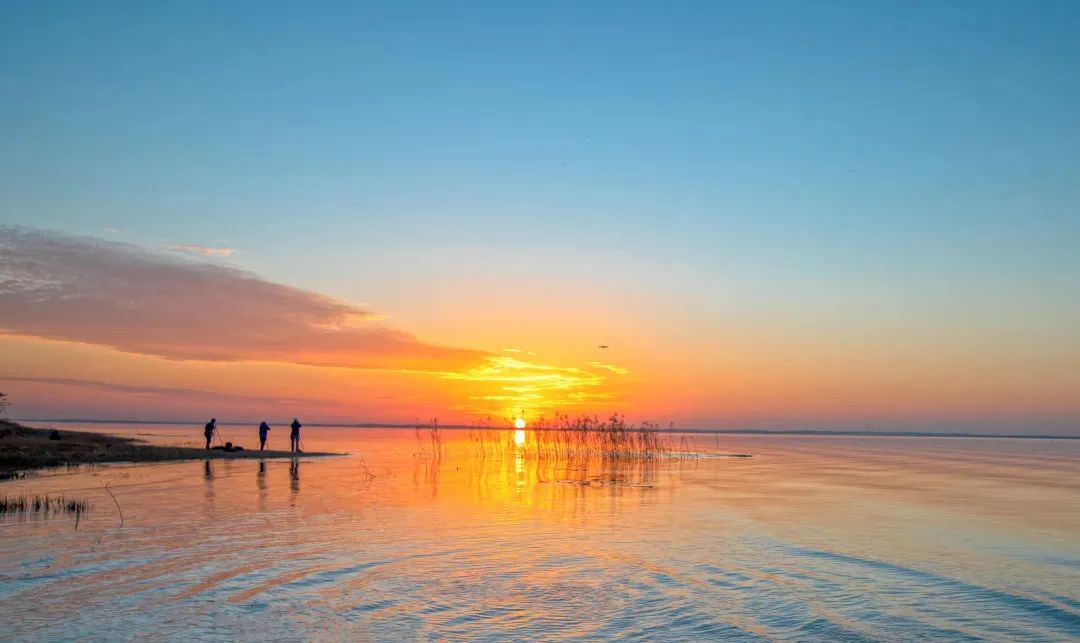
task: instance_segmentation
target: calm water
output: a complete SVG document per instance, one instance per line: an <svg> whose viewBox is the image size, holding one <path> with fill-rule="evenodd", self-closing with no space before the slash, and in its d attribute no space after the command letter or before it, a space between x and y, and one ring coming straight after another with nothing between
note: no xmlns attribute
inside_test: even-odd
<svg viewBox="0 0 1080 643"><path fill-rule="evenodd" d="M67 517L0 519L0 601L6 617L0 638L31 639L461 639L781 639L884 640L937 639L1066 640L1080 638L1080 442L1039 440L698 436L694 448L713 455L616 468L595 462L584 468L534 460L525 450L481 454L466 431L444 431L444 456L422 455L411 430L304 429L306 449L349 451L350 457L111 466L0 483L0 495L26 491L90 498L95 510L77 526ZM160 443L198 443L202 427L95 427ZM222 431L232 441L255 444L255 429L226 426ZM287 434L279 427L271 433L271 446L285 446ZM125 523L104 488L106 482L117 498ZM718 457L725 453L751 453L750 459Z"/></svg>

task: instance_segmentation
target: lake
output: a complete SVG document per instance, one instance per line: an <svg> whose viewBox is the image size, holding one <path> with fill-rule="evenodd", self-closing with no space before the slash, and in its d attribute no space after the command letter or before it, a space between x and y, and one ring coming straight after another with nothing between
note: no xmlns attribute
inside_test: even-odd
<svg viewBox="0 0 1080 643"><path fill-rule="evenodd" d="M890 640L931 639L1064 640L1080 638L1080 440L710 435L671 436L681 455L637 462L569 462L537 457L528 449L536 434L506 432L493 447L468 430L442 430L440 448L407 429L304 428L305 449L351 453L346 457L190 462L77 468L0 483L0 496L28 492L89 499L94 508L79 521L63 516L0 516L0 599L6 611L3 639L126 639L593 640L598 639L679 640ZM85 429L130 435L158 444L202 444L202 426L85 425ZM226 440L257 445L256 427L222 426ZM287 447L287 427L273 428L271 447Z"/></svg>

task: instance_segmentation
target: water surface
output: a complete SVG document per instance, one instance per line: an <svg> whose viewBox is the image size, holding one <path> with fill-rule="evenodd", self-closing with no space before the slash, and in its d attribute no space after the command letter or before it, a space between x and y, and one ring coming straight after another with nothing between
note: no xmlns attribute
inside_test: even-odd
<svg viewBox="0 0 1080 643"><path fill-rule="evenodd" d="M20 639L422 639L813 639L852 640L943 639L1066 640L1080 637L1080 441L766 436L688 436L699 457L624 464L552 462L531 457L527 447L480 451L468 431L444 431L441 458L406 429L311 428L303 433L307 450L348 451L351 457L286 460L207 461L86 468L0 483L0 495L27 491L89 498L95 509L79 521L57 517L0 517L0 599L8 614L4 637ZM200 443L201 426L87 426L166 444ZM234 443L256 444L255 427L221 427ZM285 445L288 432L275 428L270 444ZM752 453L752 458L720 457L732 453Z"/></svg>

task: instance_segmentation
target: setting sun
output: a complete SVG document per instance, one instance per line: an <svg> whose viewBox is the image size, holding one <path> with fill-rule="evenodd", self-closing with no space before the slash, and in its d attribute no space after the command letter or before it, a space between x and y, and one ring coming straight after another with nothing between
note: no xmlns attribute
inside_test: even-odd
<svg viewBox="0 0 1080 643"><path fill-rule="evenodd" d="M525 418L517 418L514 423L514 427L517 429L523 429L526 427L526 423L524 419Z"/></svg>

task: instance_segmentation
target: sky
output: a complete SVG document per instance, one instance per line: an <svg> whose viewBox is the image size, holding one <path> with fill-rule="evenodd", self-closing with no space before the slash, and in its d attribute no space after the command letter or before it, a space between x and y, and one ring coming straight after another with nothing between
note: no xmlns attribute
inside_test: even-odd
<svg viewBox="0 0 1080 643"><path fill-rule="evenodd" d="M302 416L312 421L449 422L621 411L631 419L689 428L852 429L1080 434L1080 6L1073 2L718 2L428 3L0 2L0 387L13 400L12 417L254 421Z"/></svg>

